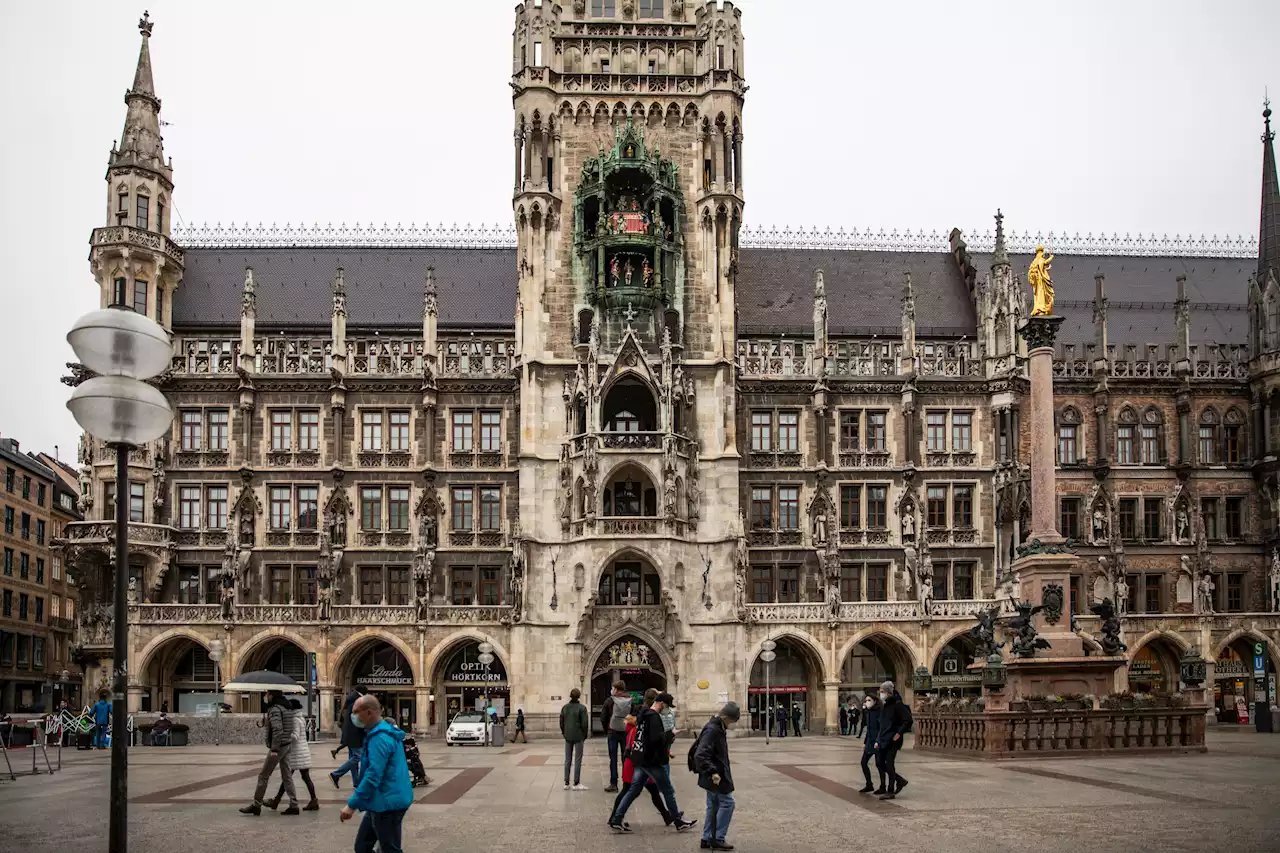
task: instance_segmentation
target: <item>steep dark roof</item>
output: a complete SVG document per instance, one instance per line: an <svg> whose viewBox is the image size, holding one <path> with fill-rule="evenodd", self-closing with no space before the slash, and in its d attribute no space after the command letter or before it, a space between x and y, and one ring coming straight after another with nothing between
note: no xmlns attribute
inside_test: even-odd
<svg viewBox="0 0 1280 853"><path fill-rule="evenodd" d="M1057 339L1065 343L1092 343L1096 337L1093 323L1094 275L1099 271L1104 274L1108 307L1108 342L1117 345L1176 344L1175 303L1177 296L1177 275L1187 275L1187 296L1191 306L1191 341L1196 344L1245 344L1248 338L1247 283L1256 263L1246 258L1157 257L1097 255L1055 255L1052 267L1055 295L1055 313L1066 317ZM1009 258L1016 274L1023 280L1032 255L1015 255ZM990 267L990 254L975 255L972 261L982 276Z"/></svg>
<svg viewBox="0 0 1280 853"><path fill-rule="evenodd" d="M828 326L830 334L900 334L904 274L910 271L914 287L918 335L973 335L977 323L969 290L951 255L945 253L899 252L855 250L742 249L736 286L739 332L748 334L795 330L795 334L812 331L814 271L822 268L828 303Z"/></svg>
<svg viewBox="0 0 1280 853"><path fill-rule="evenodd" d="M425 270L434 265L442 327L512 327L515 307L516 253L513 248L197 248L187 250L185 277L174 298L173 319L176 327L238 326L245 265L254 267L259 326L329 327L332 279L339 263L344 267L349 326L413 328L421 325ZM806 334L812 331L814 270L823 269L832 335L899 335L904 274L910 270L915 291L918 335L971 336L977 328L973 304L965 282L950 253L748 248L741 250L736 294L740 334ZM1244 344L1247 340L1247 280L1257 264L1249 259L1088 255L1057 255L1053 265L1057 311L1067 318L1058 340L1091 343L1095 270L1106 274L1110 341L1117 344L1175 343L1174 308L1177 275L1186 273L1194 343ZM990 254L975 254L972 261L981 277L990 269ZM1016 273L1022 277L1031 259L1027 254L1010 257Z"/></svg>
<svg viewBox="0 0 1280 853"><path fill-rule="evenodd" d="M434 265L439 307L439 321L442 326L512 327L515 309L516 249L282 247L278 248L204 248L187 250L184 278L173 299L173 321L176 326L238 326L245 266L253 267L257 301L257 323L266 326L329 327L331 320L331 283L338 265L344 266L349 326L421 327L426 267Z"/></svg>

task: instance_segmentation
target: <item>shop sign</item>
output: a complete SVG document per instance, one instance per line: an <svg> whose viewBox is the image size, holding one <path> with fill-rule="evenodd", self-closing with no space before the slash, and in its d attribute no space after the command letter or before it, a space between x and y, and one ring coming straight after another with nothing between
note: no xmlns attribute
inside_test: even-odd
<svg viewBox="0 0 1280 853"><path fill-rule="evenodd" d="M1235 678L1248 676L1250 674L1244 661L1236 660L1218 660L1215 666L1215 678Z"/></svg>
<svg viewBox="0 0 1280 853"><path fill-rule="evenodd" d="M932 681L935 688L941 686L976 686L981 684L982 677L980 673L972 675L953 675L949 674L937 675L932 675Z"/></svg>
<svg viewBox="0 0 1280 853"><path fill-rule="evenodd" d="M761 686L749 686L748 693L753 695L762 694L777 694L800 693L807 693L807 686L784 685L767 687Z"/></svg>
<svg viewBox="0 0 1280 853"><path fill-rule="evenodd" d="M492 664L488 667L477 662L460 661L456 663L454 668L446 674L446 681L456 683L476 683L480 684L487 683L497 683L505 680L505 671L494 671Z"/></svg>
<svg viewBox="0 0 1280 853"><path fill-rule="evenodd" d="M370 686L413 686L412 676L405 675L401 668L390 669L380 664L374 664L366 675L356 678L359 683Z"/></svg>

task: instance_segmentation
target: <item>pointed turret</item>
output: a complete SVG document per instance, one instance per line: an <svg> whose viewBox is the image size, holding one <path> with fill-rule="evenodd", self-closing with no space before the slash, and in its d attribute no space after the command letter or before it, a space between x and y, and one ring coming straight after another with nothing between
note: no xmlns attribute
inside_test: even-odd
<svg viewBox="0 0 1280 853"><path fill-rule="evenodd" d="M1003 215L999 207L995 218L996 226L994 251L993 249L992 266L993 270L1000 265L1006 267L1010 265L1003 228Z"/></svg>
<svg viewBox="0 0 1280 853"><path fill-rule="evenodd" d="M124 97L128 108L119 146L112 153L110 163L111 167L131 165L158 172L167 180L171 180L171 170L164 160L160 118L161 103L155 92L149 46L149 41L154 24L149 21L149 13L145 13L139 24L141 44L133 84Z"/></svg>
<svg viewBox="0 0 1280 853"><path fill-rule="evenodd" d="M1259 239L1259 263L1257 280L1260 286L1265 287L1269 277L1273 275L1280 281L1280 184L1278 180L1274 148L1274 134L1270 125L1271 110L1268 101L1264 101L1263 166Z"/></svg>

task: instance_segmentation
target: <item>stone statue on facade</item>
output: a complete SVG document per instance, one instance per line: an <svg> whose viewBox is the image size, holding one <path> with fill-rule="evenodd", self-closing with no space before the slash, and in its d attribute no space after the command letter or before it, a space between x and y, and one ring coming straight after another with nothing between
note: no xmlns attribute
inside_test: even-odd
<svg viewBox="0 0 1280 853"><path fill-rule="evenodd" d="M915 537L916 526L913 507L908 507L902 516L901 523L901 530L902 540L905 542L913 541Z"/></svg>
<svg viewBox="0 0 1280 853"><path fill-rule="evenodd" d="M331 584L328 578L321 578L317 577L317 615L319 620L326 621L331 618L331 614L332 596L333 592Z"/></svg>
<svg viewBox="0 0 1280 853"><path fill-rule="evenodd" d="M1107 515L1104 509L1101 505L1095 505L1092 516L1092 523L1093 539L1095 543L1107 542L1109 536L1109 525Z"/></svg>
<svg viewBox="0 0 1280 853"><path fill-rule="evenodd" d="M926 616L931 615L933 603L933 583L934 577L932 559L930 551L926 543L923 548L919 562L917 584L917 594L922 610L922 614Z"/></svg>
<svg viewBox="0 0 1280 853"><path fill-rule="evenodd" d="M1127 611L1129 592L1129 587L1125 578L1123 575L1118 575L1113 585L1116 598L1115 606L1118 612L1121 616L1125 615Z"/></svg>
<svg viewBox="0 0 1280 853"><path fill-rule="evenodd" d="M841 604L841 596L838 582L827 582L826 598L829 620L832 623L836 623L839 619Z"/></svg>
<svg viewBox="0 0 1280 853"><path fill-rule="evenodd" d="M1033 307L1031 317L1052 315L1054 302L1054 291L1051 275L1051 266L1054 256L1045 254L1044 245L1038 245L1033 259L1027 272L1027 280L1033 295Z"/></svg>
<svg viewBox="0 0 1280 853"><path fill-rule="evenodd" d="M745 520L740 511L735 530L734 575L734 610L738 619L745 621L747 617L746 596L747 579L749 568L749 551L745 528Z"/></svg>
<svg viewBox="0 0 1280 853"><path fill-rule="evenodd" d="M827 516L824 508L819 508L815 514L813 521L813 542L815 546L825 546L828 540L827 523Z"/></svg>
<svg viewBox="0 0 1280 853"><path fill-rule="evenodd" d="M1187 542L1191 541L1191 527L1190 522L1185 504L1181 504L1176 507L1175 514L1175 531L1176 539L1181 542Z"/></svg>
<svg viewBox="0 0 1280 853"><path fill-rule="evenodd" d="M1214 611L1213 603L1215 586L1211 574L1204 572L1197 583L1195 612L1199 614L1206 615L1212 615Z"/></svg>
<svg viewBox="0 0 1280 853"><path fill-rule="evenodd" d="M234 614L234 608L236 600L235 575L230 571L225 571L222 577L220 591L221 617L226 621L232 621Z"/></svg>
<svg viewBox="0 0 1280 853"><path fill-rule="evenodd" d="M130 606L136 606L138 603L138 585L136 577L130 577L128 581L127 596L127 604Z"/></svg>

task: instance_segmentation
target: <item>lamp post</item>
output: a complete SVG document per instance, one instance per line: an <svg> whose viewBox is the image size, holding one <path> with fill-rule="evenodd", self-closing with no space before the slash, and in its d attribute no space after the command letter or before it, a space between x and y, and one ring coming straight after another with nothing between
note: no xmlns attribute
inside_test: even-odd
<svg viewBox="0 0 1280 853"><path fill-rule="evenodd" d="M128 463L130 450L162 436L171 429L173 413L162 392L143 381L159 375L168 367L173 352L169 335L159 324L121 304L82 315L66 336L79 361L94 375L76 387L66 405L80 426L92 436L112 446L116 452L115 553L112 742L109 833L108 853L127 853L127 719L126 696L128 677L127 644L128 534Z"/></svg>
<svg viewBox="0 0 1280 853"><path fill-rule="evenodd" d="M771 731L773 723L772 695L770 687L770 663L776 659L776 642L766 638L760 645L761 651L760 658L764 664L766 685L765 719L766 745L770 745Z"/></svg>
<svg viewBox="0 0 1280 853"><path fill-rule="evenodd" d="M485 668L484 703L485 747L491 746L490 718L489 708L490 706L489 687L490 667L494 660L492 643L482 642L478 647L478 660Z"/></svg>
<svg viewBox="0 0 1280 853"><path fill-rule="evenodd" d="M208 655L215 666L215 694L216 700L214 704L215 710L215 746L220 745L220 713L222 701L220 670L220 660L224 657L225 645L221 639L214 639L210 644Z"/></svg>

